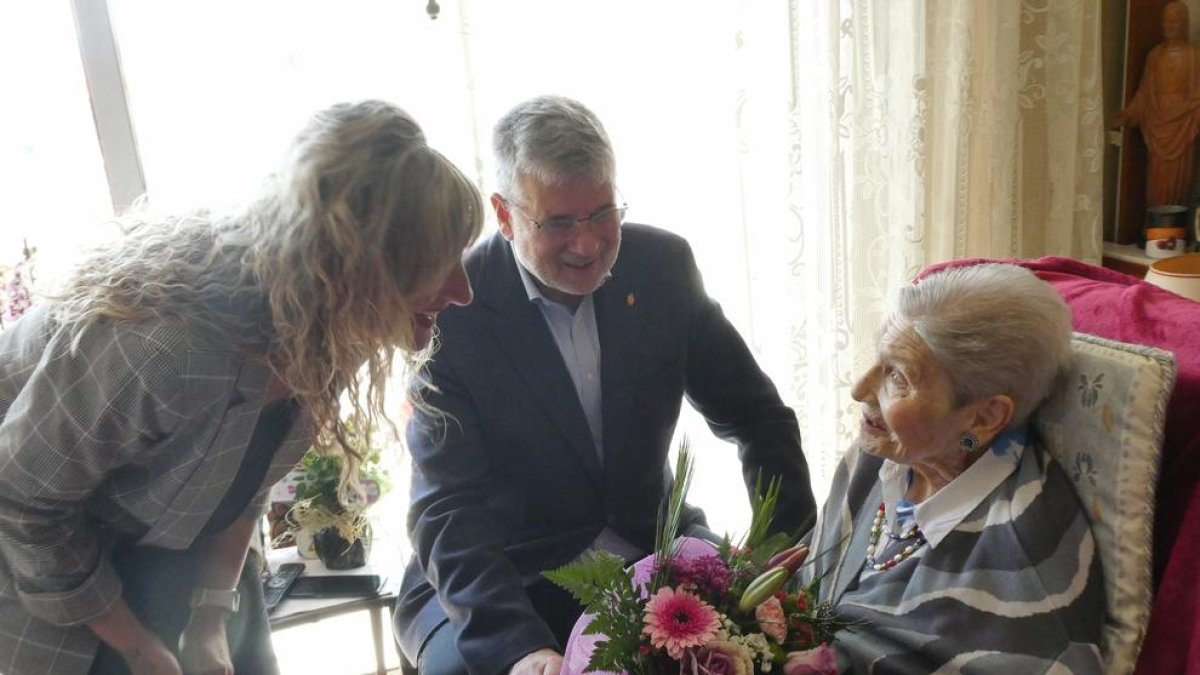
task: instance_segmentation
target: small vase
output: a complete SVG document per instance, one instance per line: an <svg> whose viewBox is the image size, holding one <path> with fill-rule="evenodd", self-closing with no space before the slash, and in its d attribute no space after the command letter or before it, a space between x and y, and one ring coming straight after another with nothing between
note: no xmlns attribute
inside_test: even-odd
<svg viewBox="0 0 1200 675"><path fill-rule="evenodd" d="M327 528L315 534L313 540L317 555L326 568L333 570L342 570L358 568L365 565L369 554L371 534L370 527L366 527L361 536L350 543L340 535L336 528Z"/></svg>

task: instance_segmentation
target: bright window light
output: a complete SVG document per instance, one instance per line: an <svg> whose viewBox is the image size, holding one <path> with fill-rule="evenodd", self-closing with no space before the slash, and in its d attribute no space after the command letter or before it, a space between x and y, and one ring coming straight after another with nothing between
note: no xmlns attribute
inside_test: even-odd
<svg viewBox="0 0 1200 675"><path fill-rule="evenodd" d="M4 194L5 222L0 228L0 265L12 264L19 258L24 240L38 248L38 286L60 276L80 246L101 234L97 223L113 215L69 2L36 2L32 0L0 3L0 64L0 91L5 92L5 105L0 114L0 193Z"/></svg>

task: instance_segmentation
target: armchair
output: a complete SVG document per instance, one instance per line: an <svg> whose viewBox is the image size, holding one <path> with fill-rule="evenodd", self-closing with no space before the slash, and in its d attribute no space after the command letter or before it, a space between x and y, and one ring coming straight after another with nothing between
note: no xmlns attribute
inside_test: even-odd
<svg viewBox="0 0 1200 675"><path fill-rule="evenodd" d="M1106 635L1106 644L1115 637L1129 654L1107 659L1111 672L1128 673L1136 655L1136 675L1164 673L1200 675L1200 577L1195 568L1200 559L1200 362L1200 304L1132 277L1067 258L1049 257L1032 260L1006 260L1026 267L1054 286L1072 309L1075 331L1119 342L1170 351L1178 373L1167 401L1162 431L1160 468L1156 485L1142 493L1147 502L1140 518L1153 513L1150 565L1154 598L1139 654L1136 644L1141 635ZM1134 582L1132 595L1126 590L1117 601L1133 606L1133 614L1143 616L1146 598L1136 597L1138 585ZM1114 574L1112 561L1103 558L1110 588L1110 604L1114 601L1113 586L1131 581ZM938 264L926 270L925 274L944 268L977 264L988 260L974 259ZM1128 490L1117 490L1124 495L1126 510L1134 521L1140 516ZM1141 460L1146 466L1143 475L1152 477L1153 446ZM1134 347L1127 352L1145 351L1147 358L1156 359L1161 355ZM1084 493L1085 506L1092 507ZM1123 346L1108 344L1119 351Z"/></svg>

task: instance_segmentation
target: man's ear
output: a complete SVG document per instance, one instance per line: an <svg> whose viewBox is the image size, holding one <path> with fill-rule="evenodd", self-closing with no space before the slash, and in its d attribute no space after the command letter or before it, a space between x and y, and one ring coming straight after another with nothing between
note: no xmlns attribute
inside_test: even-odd
<svg viewBox="0 0 1200 675"><path fill-rule="evenodd" d="M997 394L977 404L970 429L981 441L985 445L990 444L1007 426L1012 419L1015 407L1014 401L1009 396L1002 394Z"/></svg>
<svg viewBox="0 0 1200 675"><path fill-rule="evenodd" d="M491 195L490 201L496 214L502 236L508 241L512 241L514 237L512 218L512 213L503 197L498 192Z"/></svg>

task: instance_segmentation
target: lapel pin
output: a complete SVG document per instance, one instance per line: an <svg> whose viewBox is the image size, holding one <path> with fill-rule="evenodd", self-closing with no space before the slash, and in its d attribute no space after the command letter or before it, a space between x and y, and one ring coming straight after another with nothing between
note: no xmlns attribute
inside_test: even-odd
<svg viewBox="0 0 1200 675"><path fill-rule="evenodd" d="M636 298L634 293L631 292L627 294L625 299L627 306L632 307L636 304Z"/></svg>

